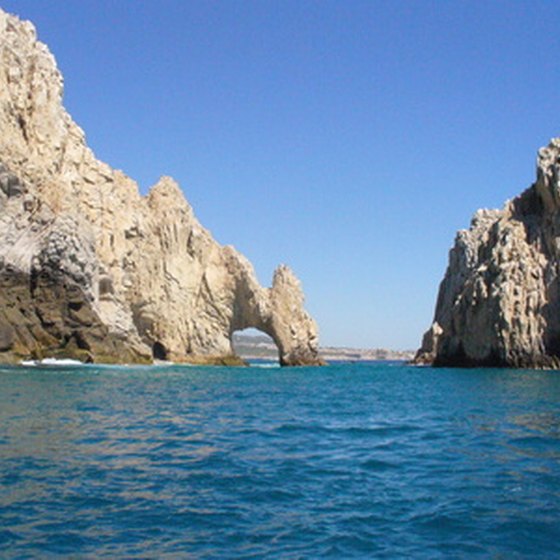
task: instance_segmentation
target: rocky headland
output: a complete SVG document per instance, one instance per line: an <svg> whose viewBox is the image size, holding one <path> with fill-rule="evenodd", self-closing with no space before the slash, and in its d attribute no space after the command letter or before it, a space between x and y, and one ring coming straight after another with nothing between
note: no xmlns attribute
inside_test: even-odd
<svg viewBox="0 0 560 560"><path fill-rule="evenodd" d="M422 345L415 358L415 363L442 366L497 366L527 368L560 368L560 139L554 139L538 152L536 182L518 197L506 203L502 210L479 210L472 219L470 229L459 231L449 257L449 265L440 287L433 324L424 336Z"/></svg>
<svg viewBox="0 0 560 560"><path fill-rule="evenodd" d="M38 40L32 24L0 11L0 237L0 362L15 363L23 359L51 357L79 359L83 361L149 363L154 359L199 363L238 363L230 341L235 331L254 326L274 339L282 365L319 364L317 325L304 309L302 288L296 276L284 265L275 271L271 289L260 286L250 262L230 246L220 246L198 221L179 187L171 178L163 177L146 196L141 196L135 181L98 160L86 144L85 135L62 106L63 79L48 48Z"/></svg>

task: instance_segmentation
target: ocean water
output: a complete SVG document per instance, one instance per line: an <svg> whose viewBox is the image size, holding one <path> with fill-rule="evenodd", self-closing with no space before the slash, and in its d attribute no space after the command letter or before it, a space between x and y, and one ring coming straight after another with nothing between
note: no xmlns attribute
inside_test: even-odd
<svg viewBox="0 0 560 560"><path fill-rule="evenodd" d="M306 368L95 367L0 368L0 558L428 558L560 558L560 372L412 368L397 362Z"/></svg>

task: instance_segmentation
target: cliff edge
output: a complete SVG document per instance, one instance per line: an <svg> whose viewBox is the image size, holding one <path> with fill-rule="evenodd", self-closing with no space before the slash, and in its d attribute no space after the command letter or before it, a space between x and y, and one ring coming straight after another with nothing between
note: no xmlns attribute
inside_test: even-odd
<svg viewBox="0 0 560 560"><path fill-rule="evenodd" d="M496 366L530 368L560 368L560 360L560 137L538 152L536 182L518 197L508 202L502 210L479 210L474 216L469 230L459 231L449 257L449 265L440 287L433 324L423 338L422 345L415 358L415 363L442 366Z"/></svg>
<svg viewBox="0 0 560 560"><path fill-rule="evenodd" d="M37 40L34 26L0 10L0 217L0 362L17 362L26 358L61 357L100 362L150 362L154 359L200 363L234 363L239 361L233 354L231 338L234 331L254 327L271 336L277 345L282 365L319 364L317 326L303 308L303 293L298 280L285 265L275 271L272 288L260 287L251 264L233 248L220 246L198 221L176 182L164 176L145 197L140 195L136 183L122 173L97 160L86 144L84 134L62 107L63 79L48 48Z"/></svg>

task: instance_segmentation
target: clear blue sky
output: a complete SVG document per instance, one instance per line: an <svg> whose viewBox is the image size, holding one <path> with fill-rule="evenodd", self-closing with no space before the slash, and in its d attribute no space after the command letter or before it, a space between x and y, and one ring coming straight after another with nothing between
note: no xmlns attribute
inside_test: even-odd
<svg viewBox="0 0 560 560"><path fill-rule="evenodd" d="M533 182L536 150L560 132L558 113L560 77L560 9L553 1L284 1L86 0L61 2L0 0L1 7L35 23L41 39L50 46L65 77L65 106L83 129L97 156L137 180L143 193L165 173L178 180L199 218L220 243L234 245L252 261L262 283L269 284L276 264L288 263L303 282L309 310L319 322L322 344L415 348L432 319L436 295L456 230L468 226L472 214L478 207L498 207Z"/></svg>

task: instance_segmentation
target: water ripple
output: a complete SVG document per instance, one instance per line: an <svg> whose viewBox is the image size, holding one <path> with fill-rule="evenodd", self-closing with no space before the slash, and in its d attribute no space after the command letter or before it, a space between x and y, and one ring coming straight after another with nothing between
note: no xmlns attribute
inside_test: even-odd
<svg viewBox="0 0 560 560"><path fill-rule="evenodd" d="M98 558L560 558L560 378L556 373L495 370L422 370L399 365L336 365L322 369L134 368L86 367L69 371L4 368L0 370L0 547L2 558L68 557Z"/></svg>

